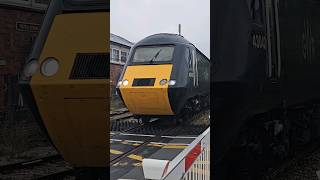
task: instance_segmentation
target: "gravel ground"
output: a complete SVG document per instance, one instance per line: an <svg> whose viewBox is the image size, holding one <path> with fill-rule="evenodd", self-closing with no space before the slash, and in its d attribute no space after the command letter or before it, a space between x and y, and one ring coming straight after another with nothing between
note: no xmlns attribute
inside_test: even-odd
<svg viewBox="0 0 320 180"><path fill-rule="evenodd" d="M30 160L39 158L50 155L57 154L56 150L52 147L47 138L29 112L15 112L14 119L12 120L4 120L0 125L0 165L11 164Z"/></svg>
<svg viewBox="0 0 320 180"><path fill-rule="evenodd" d="M52 146L47 138L44 133L36 122L33 117L29 111L24 110L22 111L16 111L10 116L13 118L2 119L0 125L0 166L11 164L19 163L29 161L57 154L58 152ZM66 168L66 162L62 161L63 162L54 163L46 165L42 167L37 170L31 169L22 169L18 171L7 174L0 172L0 179L31 179L37 177L37 175L46 174L51 172L55 172L60 169Z"/></svg>
<svg viewBox="0 0 320 180"><path fill-rule="evenodd" d="M263 179L274 180L320 180L320 176L318 178L317 174L317 170L318 171L320 171L320 146L319 148L308 155L302 158L300 158L289 163L289 165L285 167L275 176L271 178L265 178Z"/></svg>
<svg viewBox="0 0 320 180"><path fill-rule="evenodd" d="M191 123L193 125L209 125L210 123L210 110L203 110L205 111L198 113L200 114L197 114L192 118Z"/></svg>
<svg viewBox="0 0 320 180"><path fill-rule="evenodd" d="M110 111L115 111L113 110L124 108L125 106L122 101L120 97L115 95L114 94L111 98L110 105Z"/></svg>

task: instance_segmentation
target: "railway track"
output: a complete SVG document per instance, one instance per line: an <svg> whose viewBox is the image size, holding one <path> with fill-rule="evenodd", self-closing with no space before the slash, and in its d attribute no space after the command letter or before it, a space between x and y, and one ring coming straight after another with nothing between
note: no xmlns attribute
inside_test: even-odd
<svg viewBox="0 0 320 180"><path fill-rule="evenodd" d="M110 147L111 159L109 163L111 167L111 173L116 171L128 172L135 169L131 167L137 167L141 169L141 162L142 158L152 154L162 148L165 149L172 149L176 148L174 153L169 155L170 157L182 151L187 145L193 141L196 136L204 131L208 125L195 125L190 123L184 123L178 126L172 126L171 119L149 122L151 123L144 124L133 118L132 114L128 113L127 109L123 109L111 113L110 128ZM59 155L53 155L51 156L45 157L28 161L0 166L0 179L62 179L69 176L74 177L74 169ZM133 166L125 168L119 166L124 164L129 160ZM203 112L194 115L186 122L192 121L192 118L199 118ZM146 154L146 150L150 153ZM163 155L168 156L168 154Z"/></svg>
<svg viewBox="0 0 320 180"><path fill-rule="evenodd" d="M0 179L62 179L66 176L74 176L74 171L72 167L66 162L63 159L60 155L56 154L50 156L33 159L26 161L0 166ZM117 110L110 113L111 117L111 124L114 124L112 129L121 132L125 132L136 127L132 124L134 124L141 126L136 120L132 120L132 114L130 114L126 108L122 108Z"/></svg>
<svg viewBox="0 0 320 180"><path fill-rule="evenodd" d="M58 154L48 156L21 162L4 165L0 166L0 179L61 179L65 176L73 176L74 171L70 165L66 163L63 158ZM115 130L120 130L125 128L129 125L127 121L132 117L132 113L131 115L126 108L122 108L115 111L111 112L112 122L120 122L117 126L113 126Z"/></svg>
<svg viewBox="0 0 320 180"><path fill-rule="evenodd" d="M62 179L66 177L74 177L74 170L72 169L67 169L65 170L61 170L63 171L56 172L46 175L42 176L36 179L41 180L58 180Z"/></svg>
<svg viewBox="0 0 320 180"><path fill-rule="evenodd" d="M111 116L118 115L128 112L128 109L126 108L121 108L114 111L111 111L110 114Z"/></svg>
<svg viewBox="0 0 320 180"><path fill-rule="evenodd" d="M49 161L60 159L62 159L63 158L59 155L58 154L54 155L41 158L29 160L29 161L20 162L11 164L7 164L7 165L0 166L0 171L1 173L5 173L5 172L23 168L35 166L44 162Z"/></svg>
<svg viewBox="0 0 320 180"><path fill-rule="evenodd" d="M193 142L209 125L209 123L195 123L194 125L194 118L199 119L202 115L209 122L209 111L207 110L196 114L186 115L184 122L177 126L173 125L172 119L163 119L145 124L141 124L136 120L130 121L124 120L122 123L127 123L127 126L123 125L124 128L114 128L110 137L110 167L111 179L144 179L141 164L143 158L152 157L160 159L166 159L171 160L175 157ZM113 122L121 124L121 120Z"/></svg>
<svg viewBox="0 0 320 180"><path fill-rule="evenodd" d="M149 143L150 143L153 141L157 142L161 137L163 135L173 129L175 128L173 127L162 127L157 129L153 129L149 127L143 127L145 133L141 134L135 133L128 133L118 134L118 136L126 136L140 137L142 137L138 139L142 139L139 141L130 140L120 141L123 142L130 142L137 143L137 144L134 149L129 150L126 152L122 153L122 155L114 158L110 161L110 166L111 166L132 154L134 154ZM151 133L151 131L155 132L157 133Z"/></svg>
<svg viewBox="0 0 320 180"><path fill-rule="evenodd" d="M67 163L66 163L60 155L54 155L46 157L45 157L28 161L13 164L3 165L5 166L0 166L0 179L35 179L51 179L51 176L54 180L55 178L56 177L62 177L62 175L68 175L72 173L73 171L72 167Z"/></svg>

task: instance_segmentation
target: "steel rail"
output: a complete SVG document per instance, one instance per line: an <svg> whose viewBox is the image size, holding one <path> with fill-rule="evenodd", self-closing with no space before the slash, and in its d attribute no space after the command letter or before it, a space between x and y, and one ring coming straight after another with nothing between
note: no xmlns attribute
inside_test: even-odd
<svg viewBox="0 0 320 180"><path fill-rule="evenodd" d="M12 171L26 168L30 168L38 165L42 163L44 163L50 161L64 159L60 156L62 155L55 154L55 155L48 156L40 158L38 158L26 161L15 163L4 165L0 166L0 172L4 173L8 171Z"/></svg>

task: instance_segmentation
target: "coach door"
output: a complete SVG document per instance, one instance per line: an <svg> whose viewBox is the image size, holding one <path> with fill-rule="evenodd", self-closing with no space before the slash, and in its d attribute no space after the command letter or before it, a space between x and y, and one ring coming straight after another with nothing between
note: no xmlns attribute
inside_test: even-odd
<svg viewBox="0 0 320 180"><path fill-rule="evenodd" d="M190 50L190 48L188 48L189 52L189 74L188 72L189 76L189 80L193 83L193 87L198 87L198 76L197 59L196 54L194 50Z"/></svg>
<svg viewBox="0 0 320 180"><path fill-rule="evenodd" d="M199 81L198 74L199 76L198 69L198 58L195 50L192 50L193 60L193 64L194 64L193 68L195 73L194 80L194 86L197 87L199 86Z"/></svg>
<svg viewBox="0 0 320 180"><path fill-rule="evenodd" d="M280 45L280 41L279 20L279 0L266 0L265 6L266 10L266 20L267 42L267 48L268 70L268 77L274 82L275 82L279 81L281 74L281 62Z"/></svg>

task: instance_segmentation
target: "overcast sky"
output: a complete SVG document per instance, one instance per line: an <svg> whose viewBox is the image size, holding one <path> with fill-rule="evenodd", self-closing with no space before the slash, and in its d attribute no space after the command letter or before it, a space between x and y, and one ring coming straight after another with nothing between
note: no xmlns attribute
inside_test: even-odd
<svg viewBox="0 0 320 180"><path fill-rule="evenodd" d="M137 42L147 36L158 33L174 33L178 34L178 24L182 24L182 35L193 44L208 57L210 57L210 0L111 0L111 33L122 36L132 42Z"/></svg>

